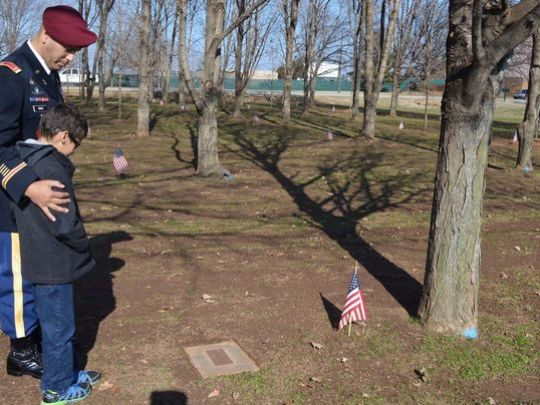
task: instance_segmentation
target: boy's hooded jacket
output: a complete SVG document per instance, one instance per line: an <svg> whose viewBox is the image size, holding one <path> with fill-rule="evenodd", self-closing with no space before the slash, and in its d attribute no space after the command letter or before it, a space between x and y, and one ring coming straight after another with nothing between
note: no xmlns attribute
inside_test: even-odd
<svg viewBox="0 0 540 405"><path fill-rule="evenodd" d="M28 201L18 206L12 205L20 238L22 275L25 279L35 284L56 284L71 283L93 267L95 263L90 254L89 247L89 242L81 219L72 184L72 178L75 168L69 159L60 153L52 146L32 140L16 143L17 150L21 157L41 179L57 180L65 186L64 191L68 192L70 200L68 213L52 212L56 219L53 223L38 206Z"/></svg>

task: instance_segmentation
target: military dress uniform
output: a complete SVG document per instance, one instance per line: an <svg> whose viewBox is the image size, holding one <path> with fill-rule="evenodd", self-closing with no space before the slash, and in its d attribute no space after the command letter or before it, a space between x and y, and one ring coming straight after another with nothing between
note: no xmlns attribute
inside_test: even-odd
<svg viewBox="0 0 540 405"><path fill-rule="evenodd" d="M10 200L18 203L23 200L25 191L30 184L39 179L18 155L15 149L15 142L35 137L40 118L46 111L57 103L63 101L59 77L57 71L51 71L48 75L27 42L0 62L0 182L1 186L0 197L0 319L2 331L12 339L12 351L14 347L13 342L19 342L21 351L28 345L25 341L39 325L33 304L32 285L21 278L21 272L19 246L19 238L16 225L10 211ZM17 367L10 366L10 358L8 357L8 373L17 375Z"/></svg>

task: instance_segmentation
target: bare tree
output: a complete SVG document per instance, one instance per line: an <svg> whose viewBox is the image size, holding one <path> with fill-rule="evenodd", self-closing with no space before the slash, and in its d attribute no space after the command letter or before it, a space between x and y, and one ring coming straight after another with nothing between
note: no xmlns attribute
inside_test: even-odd
<svg viewBox="0 0 540 405"><path fill-rule="evenodd" d="M187 60L187 55L191 55L191 47L193 34L193 30L195 25L195 17L198 13L200 8L202 7L202 3L198 1L187 0L184 2L177 1L178 25L178 56L179 78L179 106L181 111L185 111L185 93L187 89L186 78L183 68L182 59L184 54Z"/></svg>
<svg viewBox="0 0 540 405"><path fill-rule="evenodd" d="M334 55L339 53L340 49L339 47L341 36L338 32L340 24L339 20L339 16L332 16L334 10L332 0L310 0L308 6L308 10L306 14L304 44L304 95L303 112L306 113L315 103L315 95L317 79L321 65L325 61L331 60Z"/></svg>
<svg viewBox="0 0 540 405"><path fill-rule="evenodd" d="M179 38L180 61L189 93L194 101L199 118L197 160L197 174L204 176L216 175L221 176L227 175L228 171L219 164L218 144L217 112L219 97L219 88L215 85L218 83L221 63L220 58L220 46L224 38L231 34L235 29L253 13L268 2L268 0L258 0L241 15L236 18L231 24L224 28L225 0L207 0L205 31L203 82L201 92L197 94L194 83L188 68L185 47L185 36ZM185 27L186 21L186 0L178 0L180 5L180 25ZM181 28L181 32L185 34L185 28Z"/></svg>
<svg viewBox="0 0 540 405"><path fill-rule="evenodd" d="M110 17L110 34L109 34L106 48L106 58L109 69L108 77L112 77L115 69L118 71L118 119L122 119L122 104L123 93L122 88L124 75L127 70L136 70L138 67L138 56L139 44L137 40L137 36L133 36L131 27L137 24L138 14L133 11L129 0L116 0L115 6Z"/></svg>
<svg viewBox="0 0 540 405"><path fill-rule="evenodd" d="M172 3L168 2L164 12L164 26L167 27L164 33L163 32L164 39L167 39L167 31L170 31L169 38L161 48L162 52L161 59L162 62L160 71L161 75L162 102L167 103L168 101L168 97L170 86L170 77L172 70L172 66L174 58L176 55L176 45L178 17L178 8L172 6L178 2L174 1ZM172 25L172 30L167 29Z"/></svg>
<svg viewBox="0 0 540 405"><path fill-rule="evenodd" d="M81 50L81 59L82 81L80 87L80 96L82 101L89 104L91 101L93 90L93 86L95 82L95 70L93 76L89 66L89 51L87 46ZM96 13L94 15L92 5L95 3L91 0L78 0L78 9L82 16L88 24L88 26L92 26L96 19Z"/></svg>
<svg viewBox="0 0 540 405"><path fill-rule="evenodd" d="M418 14L423 14L417 11L422 0L402 0L396 23L395 38L393 45L392 65L393 69L392 74L392 90L390 106L390 116L396 116L401 83L413 76L411 70L412 63L417 59L421 42L419 32ZM426 3L438 4L433 2L426 0Z"/></svg>
<svg viewBox="0 0 540 405"><path fill-rule="evenodd" d="M106 88L109 84L111 71L109 70L106 71L104 64L108 22L110 13L116 0L95 0L98 12L100 24L97 42L96 46L97 72L99 76L98 84L99 92L98 111L104 111L106 103L105 92Z"/></svg>
<svg viewBox="0 0 540 405"><path fill-rule="evenodd" d="M293 60L294 47L296 34L296 27L298 19L298 12L300 0L282 0L281 4L282 8L285 27L285 53L284 76L283 102L282 117L282 124L286 126L290 126L291 104L291 93L293 73L294 73Z"/></svg>
<svg viewBox="0 0 540 405"><path fill-rule="evenodd" d="M375 140L375 125L376 109L381 88L386 70L387 62L390 51L400 0L383 0L381 5L380 16L379 45L379 56L376 61L375 54L375 41L374 22L375 0L365 0L364 5L365 9L366 47L365 80L364 103L364 118L362 131L362 135L369 141ZM387 21L386 12L387 5L389 9L389 16Z"/></svg>
<svg viewBox="0 0 540 405"><path fill-rule="evenodd" d="M362 54L363 50L362 43L364 39L365 29L362 16L365 9L361 0L349 0L349 14L352 18L352 40L353 52L352 57L353 61L352 66L352 104L351 108L352 112L352 117L355 119L359 117L360 109L360 99L361 79L362 73L361 69L362 63Z"/></svg>
<svg viewBox="0 0 540 405"><path fill-rule="evenodd" d="M436 2L432 2L428 0L422 7L421 12L421 18L420 30L417 37L421 39L422 46L415 58L418 62L415 70L419 78L424 84L424 92L425 96L424 109L424 128L427 129L428 125L428 115L429 99L431 88L432 77L435 72L439 71L443 68L445 60L445 55L442 51L447 34L445 28L447 22L446 5Z"/></svg>
<svg viewBox="0 0 540 405"><path fill-rule="evenodd" d="M39 25L40 15L43 8L30 0L2 0L0 3L0 55L8 54L16 49L22 42L30 37Z"/></svg>
<svg viewBox="0 0 540 405"><path fill-rule="evenodd" d="M482 210L485 186L485 172L488 156L488 142L493 120L494 101L506 55L540 27L540 6L538 0L526 0L510 8L506 1L450 0L449 15L449 33L447 41L447 59L446 82L442 105L441 130L423 295L419 310L420 318L428 328L445 333L461 335L476 339L478 323L478 296L481 249L480 242Z"/></svg>
<svg viewBox="0 0 540 405"><path fill-rule="evenodd" d="M260 60L267 40L268 40L270 30L275 18L268 18L265 23L262 22L263 17L260 11L255 11L252 16L239 25L236 30L235 67L235 95L233 113L233 117L240 117L245 93L248 84L251 79ZM252 5L255 0L236 0L237 11L237 15L241 15L245 12L246 8Z"/></svg>
<svg viewBox="0 0 540 405"><path fill-rule="evenodd" d="M535 134L537 133L540 104L540 32L536 31L533 35L533 46L530 65L527 104L523 120L517 127L517 134L519 145L516 165L517 169L529 172L533 170L532 160L534 140Z"/></svg>
<svg viewBox="0 0 540 405"><path fill-rule="evenodd" d="M150 29L151 7L151 0L142 0L141 5L140 45L139 62L139 88L138 111L138 120L137 135L140 137L146 137L150 136L150 130L149 126L150 120L150 107L149 100L150 96L149 91L151 86L151 82L149 58L149 39Z"/></svg>

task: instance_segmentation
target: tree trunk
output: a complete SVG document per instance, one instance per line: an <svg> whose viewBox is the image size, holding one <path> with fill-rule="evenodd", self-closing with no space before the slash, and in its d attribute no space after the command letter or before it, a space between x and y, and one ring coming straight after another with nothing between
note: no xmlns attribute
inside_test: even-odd
<svg viewBox="0 0 540 405"><path fill-rule="evenodd" d="M304 66L304 77L303 114L307 113L312 105L310 96L311 82L317 74L317 70L313 65L316 36L317 16L317 9L315 1L310 1L308 11L308 25L306 33Z"/></svg>
<svg viewBox="0 0 540 405"><path fill-rule="evenodd" d="M123 100L122 98L123 94L122 93L122 88L123 74L121 71L119 75L118 92L118 119L121 120L122 118L122 104Z"/></svg>
<svg viewBox="0 0 540 405"><path fill-rule="evenodd" d="M284 86L283 93L282 126L290 126L291 106L291 97L292 81L294 70L293 63L294 41L296 33L296 27L298 16L298 9L300 0L285 0L283 3L283 10L285 17L286 31L285 29L286 39L285 70Z"/></svg>
<svg viewBox="0 0 540 405"><path fill-rule="evenodd" d="M309 87L308 107L308 109L309 109L315 106L315 95L316 91L317 77L315 73L315 76L310 80ZM318 70L319 69L315 70L318 71Z"/></svg>
<svg viewBox="0 0 540 405"><path fill-rule="evenodd" d="M222 169L219 162L218 145L217 102L217 96L212 102L208 96L206 99L206 105L199 116L198 136L197 175L206 176L221 174Z"/></svg>
<svg viewBox="0 0 540 405"><path fill-rule="evenodd" d="M518 155L516 164L516 168L525 172L531 172L533 169L532 160L534 145L534 139L538 126L538 114L540 106L540 33L536 32L533 36L533 46L530 66L527 105L525 110L523 122L517 127L518 143L519 141Z"/></svg>
<svg viewBox="0 0 540 405"><path fill-rule="evenodd" d="M431 84L431 75L429 69L426 73L425 88L425 98L424 119L424 129L428 129L428 114L429 100Z"/></svg>
<svg viewBox="0 0 540 405"><path fill-rule="evenodd" d="M107 85L106 80L106 76L104 67L105 45L106 36L109 11L107 10L109 1L108 1L101 5L99 33L97 43L97 70L99 78L98 83L99 94L98 103L98 111L105 111L106 100L105 93Z"/></svg>
<svg viewBox="0 0 540 405"><path fill-rule="evenodd" d="M361 61L362 43L364 39L364 26L365 18L363 14L365 11L365 7L363 7L362 2L358 1L357 6L355 18L355 29L353 47L353 56L354 60L353 67L353 78L352 101L352 105L351 107L353 119L358 119L360 112L360 99L361 77Z"/></svg>
<svg viewBox="0 0 540 405"><path fill-rule="evenodd" d="M374 130L375 126L376 108L377 101L374 98L374 56L374 31L373 27L374 7L373 0L365 0L363 7L365 10L363 14L364 21L363 24L366 28L366 48L365 55L366 59L365 64L364 85L364 119L362 133L368 140L373 140L375 136Z"/></svg>
<svg viewBox="0 0 540 405"><path fill-rule="evenodd" d="M86 87L87 81L89 77L87 73L88 71L88 47L86 47L82 49L81 61L82 81L80 85L80 97L82 102L86 104Z"/></svg>
<svg viewBox="0 0 540 405"><path fill-rule="evenodd" d="M139 77L138 119L137 136L142 137L146 137L150 136L150 130L149 126L150 122L149 87L150 77L149 70L149 36L150 26L151 0L142 0L141 28L140 35Z"/></svg>
<svg viewBox="0 0 540 405"><path fill-rule="evenodd" d="M366 11L365 15L366 19L365 23L366 29L366 67L365 82L366 86L364 100L365 98L364 125L363 123L362 134L366 140L371 141L375 139L375 125L376 109L378 102L381 87L383 83L390 48L394 34L395 21L396 21L400 0L394 0L390 2L390 15L387 29L385 29L384 7L381 12L380 47L377 69L375 71L373 62L374 54L374 36L373 23L374 7L373 0L367 0L365 3Z"/></svg>
<svg viewBox="0 0 540 405"><path fill-rule="evenodd" d="M397 116L397 112L398 100L400 92L401 64L401 53L402 53L400 49L398 49L394 62L393 80L391 81L393 82L391 98L390 107L390 116L395 117Z"/></svg>
<svg viewBox="0 0 540 405"><path fill-rule="evenodd" d="M424 288L425 292L420 307L419 314L424 323L436 331L454 334L462 334L476 331L477 327L481 221L485 184L485 171L487 164L488 140L493 116L494 98L492 89L483 92L486 96L476 111L460 107L460 88L454 84L446 89L443 104L440 147L436 178Z"/></svg>
<svg viewBox="0 0 540 405"><path fill-rule="evenodd" d="M498 16L491 9L488 22L484 20L483 2L476 0L451 0L449 15L450 26L447 42L447 64L446 83L441 112L441 130L423 295L419 309L419 315L426 327L444 333L461 335L470 338L477 338L479 276L481 252L480 245L482 210L485 186L485 170L487 166L488 142L492 124L495 96L501 74L496 78L489 75L500 72L505 55L540 26L540 8L535 1L520 3L516 12L500 9Z"/></svg>
<svg viewBox="0 0 540 405"><path fill-rule="evenodd" d="M245 32L244 28L244 24L240 24L236 31L235 67L235 97L234 102L233 117L238 118L242 117L241 108L243 101L244 93L242 68L243 48ZM245 10L245 0L237 0L238 15L241 15Z"/></svg>

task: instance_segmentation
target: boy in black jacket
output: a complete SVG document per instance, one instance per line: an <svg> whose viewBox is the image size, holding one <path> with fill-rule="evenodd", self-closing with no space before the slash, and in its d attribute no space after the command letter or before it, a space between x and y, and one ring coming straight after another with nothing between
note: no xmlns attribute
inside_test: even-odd
<svg viewBox="0 0 540 405"><path fill-rule="evenodd" d="M29 139L16 145L18 153L40 178L57 180L64 184L70 200L68 213L55 212L56 221L51 221L35 204L28 202L22 207L12 206L20 236L22 273L24 278L33 284L35 306L41 326L43 361L43 376L41 382L43 404L61 404L84 399L90 394L91 388L101 377L99 372L78 370L75 361L73 341L75 332L73 282L93 267L95 263L90 254L89 243L79 212L73 188L72 179L75 168L68 158L86 137L88 128L87 122L75 107L58 103L41 118L37 140Z"/></svg>

